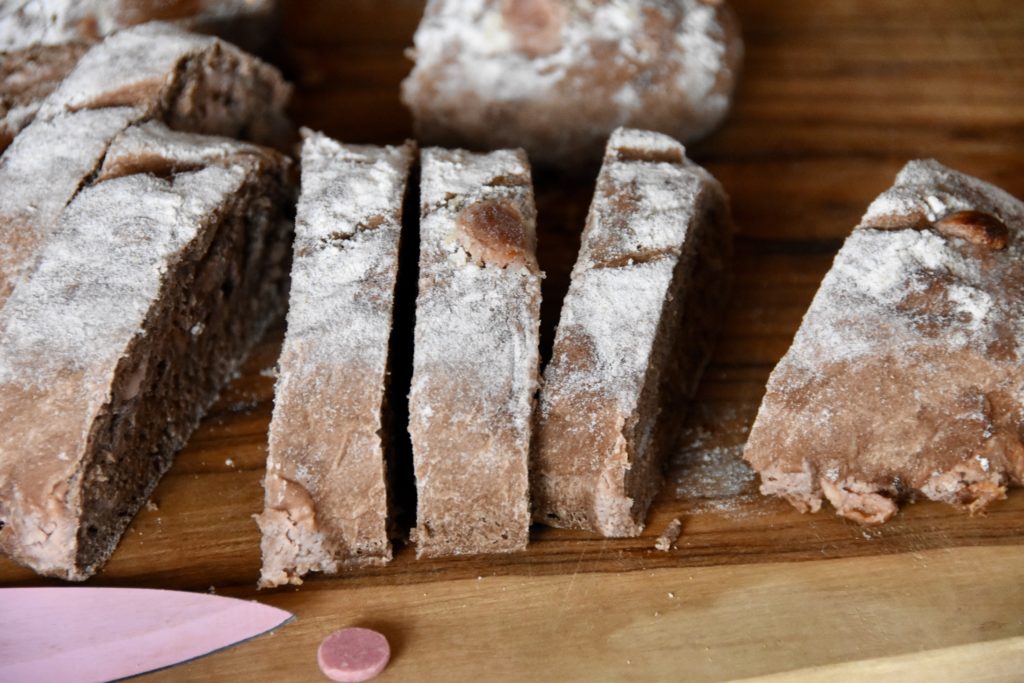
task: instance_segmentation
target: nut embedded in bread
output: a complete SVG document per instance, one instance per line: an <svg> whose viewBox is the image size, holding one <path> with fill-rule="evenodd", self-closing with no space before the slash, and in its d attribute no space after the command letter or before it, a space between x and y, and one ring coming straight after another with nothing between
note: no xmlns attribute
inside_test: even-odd
<svg viewBox="0 0 1024 683"><path fill-rule="evenodd" d="M551 361L545 370L537 417L538 424L532 463L534 520L554 526L587 529L612 537L639 535L649 504L660 486L662 462L675 432L683 402L692 395L711 350L728 289L733 230L727 198L719 183L700 167L687 160L682 145L666 135L621 128L611 135L557 331Z"/></svg>
<svg viewBox="0 0 1024 683"><path fill-rule="evenodd" d="M402 208L416 147L411 143L396 148L340 144L321 134L306 131L302 154L302 191L299 199L286 336L279 364L274 411L270 426L264 510L257 518L262 534L262 587L302 582L301 576L311 571L334 573L341 568L384 563L390 560L388 467L385 410L389 355L402 223Z"/></svg>
<svg viewBox="0 0 1024 683"><path fill-rule="evenodd" d="M422 152L419 292L416 307L414 366L409 402L409 431L412 439L417 490L417 522L412 534L418 557L518 551L526 547L530 522L528 468L534 398L538 383L540 274L534 253L536 218L529 164L522 150L502 150L487 154L432 148Z"/></svg>
<svg viewBox="0 0 1024 683"><path fill-rule="evenodd" d="M544 163L574 170L598 163L608 135L619 125L654 130L688 141L707 135L725 117L730 106L743 51L737 20L728 4L701 0L597 0L585 3L552 0L430 0L414 39L414 68L402 85L402 99L412 112L418 139L427 144L484 149L523 146L534 164Z"/></svg>
<svg viewBox="0 0 1024 683"><path fill-rule="evenodd" d="M761 474L762 492L783 497L802 511L817 511L826 498L842 516L870 525L891 519L902 500L921 495L977 512L1004 496L1007 486L1024 484L1022 325L1024 321L1024 203L990 184L927 160L907 163L893 186L873 202L859 225L846 240L806 314L791 347L774 370L743 456Z"/></svg>
<svg viewBox="0 0 1024 683"><path fill-rule="evenodd" d="M74 580L86 579L102 564L223 385L281 307L286 286L291 222L284 211L291 200L288 159L271 150L232 141L169 131L162 124L150 123L126 131L112 142L95 180L79 190L39 254L38 266L16 288L0 312L0 552L42 574ZM133 167L148 169L154 157L163 157L165 168L182 169L159 177L148 172L129 172Z"/></svg>

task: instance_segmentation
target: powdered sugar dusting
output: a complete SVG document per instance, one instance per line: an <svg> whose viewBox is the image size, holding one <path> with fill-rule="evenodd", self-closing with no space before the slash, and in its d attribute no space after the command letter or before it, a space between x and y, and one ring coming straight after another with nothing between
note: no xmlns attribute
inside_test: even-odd
<svg viewBox="0 0 1024 683"><path fill-rule="evenodd" d="M686 140L704 135L720 121L728 109L743 48L728 7L699 0L589 0L571 3L558 0L431 0L414 38L416 67L402 85L402 98L413 109L419 130L437 142L450 141L492 147L523 145L534 159L564 165L595 160L606 137L617 125L657 129Z"/></svg>
<svg viewBox="0 0 1024 683"><path fill-rule="evenodd" d="M592 344L594 366L568 372L555 372L549 378L554 393L569 393L579 391L598 391L615 399L623 412L630 413L638 400L650 361L657 329L674 268L674 259L667 258L652 262L617 268L577 269L563 306L556 343L568 333L588 339Z"/></svg>
<svg viewBox="0 0 1024 683"><path fill-rule="evenodd" d="M528 469L534 399L538 385L540 282L542 275L533 267L536 217L529 167L522 150L482 154L432 148L422 152L419 282L416 313L413 375L409 397L409 432L412 438L417 485L417 526L412 533L418 556L519 550L526 546L530 519ZM465 251L466 238L476 225L462 219L488 207L504 206L516 230L526 234L520 245L527 258L502 264ZM475 243L485 250L500 240L483 232L485 240ZM493 227L484 213L480 227Z"/></svg>
<svg viewBox="0 0 1024 683"><path fill-rule="evenodd" d="M33 123L20 133L0 160L0 303L7 290L33 266L38 249L46 240L61 211L100 164L111 140L131 124L152 117L171 116L166 107L186 108L192 119L181 124L208 132L235 132L252 122L245 119L273 112L284 89L277 71L212 38L191 35L166 24L148 24L120 32L89 50L59 87L44 101ZM176 67L199 54L229 57L214 65L206 64L206 71L193 85L202 79L239 86L227 95L234 101L230 111L221 109L215 93L203 102L171 98L182 76ZM274 89L273 104L241 95L238 88L261 83ZM231 70L231 79L224 78L226 70Z"/></svg>
<svg viewBox="0 0 1024 683"><path fill-rule="evenodd" d="M728 109L730 92L715 92L716 81L726 64L726 37L713 4L696 0L685 5L681 30L676 37L677 44L689 67L678 71L677 80L679 89L686 94L693 105L704 108L716 119L724 115Z"/></svg>
<svg viewBox="0 0 1024 683"><path fill-rule="evenodd" d="M145 12L146 3L100 0L8 0L0 5L0 51L20 49L38 44L55 44L78 40L93 40L97 36L104 36L129 24L139 24L140 9ZM183 18L179 23L188 26L204 26L222 24L227 19L232 19L236 24L248 17L269 14L275 0L204 0L191 10L192 16ZM149 16L160 13L160 5L165 3L152 4Z"/></svg>
<svg viewBox="0 0 1024 683"><path fill-rule="evenodd" d="M613 54L613 63L607 68L628 67L639 71L664 68L676 72L684 95L696 106L703 106L719 75L725 51L724 36L715 7L696 0L683 0L679 3L597 0L575 3L560 3L566 13L559 32L558 48L550 53L532 56L514 49L516 36L503 13L503 3L492 0L433 0L415 36L415 46L418 69L452 59L469 82L444 81L437 84L443 94L446 88L471 89L490 99L505 100L542 96L563 83L580 64L590 63L597 54ZM663 21L676 27L674 38L680 49L666 51L645 33L645 12L657 13ZM619 118L624 121L628 116L624 111Z"/></svg>
<svg viewBox="0 0 1024 683"><path fill-rule="evenodd" d="M156 22L115 33L85 54L77 66L41 107L40 116L51 117L63 111L73 111L87 106L99 99L109 97L112 82L127 92L133 87L145 87L149 82L159 87L172 82L176 64L213 46L218 42L215 38L188 33L169 25ZM157 106L156 98L139 104Z"/></svg>
<svg viewBox="0 0 1024 683"><path fill-rule="evenodd" d="M522 438L529 438L533 396L537 383L540 276L524 266L497 267L476 265L455 238L455 218L463 208L488 199L507 198L522 209L530 231L535 230L535 215L528 166L522 151L502 150L483 155L432 148L423 151L421 193L423 212L421 219L420 293L417 301L414 376L410 399L411 408L420 424L427 424L435 417L434 392L429 388L480 382L493 385L478 398L487 406L488 415L478 417L506 423ZM495 179L523 177L527 184L491 183Z"/></svg>
<svg viewBox="0 0 1024 683"><path fill-rule="evenodd" d="M691 445L686 454L686 467L676 478L677 496L686 499L722 499L749 493L755 480L755 473L742 459L743 443L729 446L703 446L698 442Z"/></svg>
<svg viewBox="0 0 1024 683"><path fill-rule="evenodd" d="M297 212L295 248L284 357L292 358L288 347L302 343L302 361L313 365L363 362L383 380L390 334L401 230L401 209L413 153L412 147L378 147L342 145L321 134L305 131L302 162L302 191ZM286 383L290 368L282 366L282 381Z"/></svg>
<svg viewBox="0 0 1024 683"><path fill-rule="evenodd" d="M183 170L187 168L204 166L214 161L222 162L237 155L258 156L270 156L276 153L268 149L229 138L176 131L159 122L149 121L128 127L115 137L107 149L98 175L101 180L113 175L121 175L126 171L138 172L132 163L141 158L143 163L154 158L173 159L176 170ZM94 110L101 112L110 110Z"/></svg>
<svg viewBox="0 0 1024 683"><path fill-rule="evenodd" d="M569 289L563 306L555 343L555 357L546 375L548 383L542 402L542 412L561 395L597 391L614 399L625 414L631 414L639 400L673 273L700 205L700 192L721 191L716 181L689 161L683 163L684 151L679 143L664 135L621 128L611 136ZM592 364L563 364L558 360L560 345L568 344L570 338L586 340L590 347ZM624 151L660 154L673 151L681 163L619 159L619 153Z"/></svg>
<svg viewBox="0 0 1024 683"><path fill-rule="evenodd" d="M88 110L57 116L50 120L38 118L18 135L0 160L0 213L6 220L29 219L33 225L51 225L78 188L83 178L91 172L102 158L110 139L130 124L134 117L133 109L125 107ZM38 182L43 177L48 182ZM0 252L6 248L0 244Z"/></svg>
<svg viewBox="0 0 1024 683"><path fill-rule="evenodd" d="M845 242L808 311L793 345L779 366L800 368L813 374L833 363L849 361L871 354L899 355L924 343L952 351L965 348L985 349L999 343L1009 328L1020 327L1024 305L1008 288L998 285L1024 254L1021 235L1024 224L1024 204L1002 191L979 180L959 174L932 161L909 163L898 177L895 186L873 202L860 225ZM961 210L977 210L994 214L1010 228L1011 236L1007 250L990 259L980 259L973 246L957 238L948 238L928 229L872 229L873 225L892 225L894 220L924 215L931 221ZM1022 356L1022 340L1017 336L1017 354Z"/></svg>
<svg viewBox="0 0 1024 683"><path fill-rule="evenodd" d="M897 176L895 184L871 203L858 227L871 227L894 217L912 217L916 214L921 214L929 221L935 221L957 211L972 210L987 212L1002 217L1005 223L1024 221L1024 210L1021 202L1002 189L976 178L960 173L933 160L917 160L907 163Z"/></svg>
<svg viewBox="0 0 1024 683"><path fill-rule="evenodd" d="M4 2L0 7L0 51L8 51L20 49L36 44L55 44L81 38L75 27L82 18L82 0L22 0L18 2Z"/></svg>
<svg viewBox="0 0 1024 683"><path fill-rule="evenodd" d="M210 212L239 187L245 176L244 169L211 167L167 181L144 175L129 176L97 184L82 191L62 216L61 222L44 249L36 272L16 289L0 314L0 381L44 386L62 371L84 372L101 386L109 382L117 362L139 330L160 289L164 274L171 269L182 248L195 238Z"/></svg>
<svg viewBox="0 0 1024 683"><path fill-rule="evenodd" d="M676 497L696 511L725 511L739 508L748 496L756 493L756 474L741 458L752 415L746 412L740 414L734 408L705 404L698 407L695 413L696 422L682 433L678 442L679 446L671 461Z"/></svg>

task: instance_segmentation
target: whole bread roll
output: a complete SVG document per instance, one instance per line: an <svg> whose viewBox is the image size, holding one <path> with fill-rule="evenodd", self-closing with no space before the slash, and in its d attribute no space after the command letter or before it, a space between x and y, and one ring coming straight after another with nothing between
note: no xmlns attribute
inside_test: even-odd
<svg viewBox="0 0 1024 683"><path fill-rule="evenodd" d="M737 19L725 2L705 0L597 0L581 3L553 0L430 0L414 40L415 67L402 85L402 97L414 116L417 137L426 144L487 149L523 146L533 162L570 168L597 165L609 134L620 125L661 132L686 142L705 136L720 123L729 110L743 51Z"/></svg>

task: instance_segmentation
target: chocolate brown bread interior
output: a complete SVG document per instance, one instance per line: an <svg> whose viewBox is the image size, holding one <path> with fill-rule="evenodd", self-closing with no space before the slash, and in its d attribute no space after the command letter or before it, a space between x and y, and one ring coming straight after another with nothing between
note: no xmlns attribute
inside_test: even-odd
<svg viewBox="0 0 1024 683"><path fill-rule="evenodd" d="M18 132L30 124L43 100L54 90L77 63L89 46L85 43L77 42L54 45L35 46L7 53L0 52L0 154L6 149Z"/></svg>
<svg viewBox="0 0 1024 683"><path fill-rule="evenodd" d="M334 573L343 568L386 563L392 557L389 523L389 425L385 403L390 361L389 352L398 271L404 197L415 152L413 142L400 147L344 145L307 130L302 155L302 192L299 200L287 332L279 364L273 417L270 426L264 512L256 517L262 531L262 587L302 582L302 576L311 571Z"/></svg>
<svg viewBox="0 0 1024 683"><path fill-rule="evenodd" d="M44 245L61 212L101 166L110 141L134 123L159 119L173 129L235 137L281 146L290 128L283 111L291 91L277 70L216 39L189 34L166 24L149 24L113 35L86 53L59 87L44 101L31 125L21 131L0 159L0 306L18 281L32 270L37 252Z"/></svg>
<svg viewBox="0 0 1024 683"><path fill-rule="evenodd" d="M1024 202L985 182L928 160L908 162L892 187L876 200L842 247L809 308L791 346L772 373L743 457L761 474L762 493L784 497L801 511L817 511L826 497L840 515L865 524L882 523L897 513L899 502L921 496L977 511L1004 497L1007 486L1024 484L1024 346Z"/></svg>
<svg viewBox="0 0 1024 683"><path fill-rule="evenodd" d="M286 213L292 199L287 159L273 151L228 140L171 132L158 123L130 128L114 140L96 177L77 193L41 253L38 268L18 286L0 313L0 552L42 574L74 580L86 579L109 557L121 535L240 361L283 307L292 225Z"/></svg>
<svg viewBox="0 0 1024 683"><path fill-rule="evenodd" d="M682 145L665 135L621 128L611 135L561 317L540 397L531 476L535 520L554 526L587 529L609 536L635 536L642 531L647 510L662 481L662 464L680 423L685 400L693 395L717 333L728 290L733 230L727 197L716 179L686 158Z"/></svg>
<svg viewBox="0 0 1024 683"><path fill-rule="evenodd" d="M528 457L539 362L538 341L541 276L535 257L536 218L529 164L522 150L503 150L487 154L431 148L422 153L419 285L416 313L413 373L409 402L409 424L417 486L417 520L411 535L419 557L517 551L527 547L529 527Z"/></svg>

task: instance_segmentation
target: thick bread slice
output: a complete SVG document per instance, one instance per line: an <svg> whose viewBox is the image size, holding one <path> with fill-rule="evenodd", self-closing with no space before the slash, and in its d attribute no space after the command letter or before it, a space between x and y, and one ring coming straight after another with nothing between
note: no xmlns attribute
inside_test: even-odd
<svg viewBox="0 0 1024 683"><path fill-rule="evenodd" d="M620 128L610 138L556 335L552 359L545 372L538 412L538 431L532 463L534 519L549 525L592 530L613 537L637 535L642 531L646 512L661 483L663 459L680 421L681 404L693 394L717 333L728 289L733 230L727 198L720 184L703 169L686 159L684 147L667 135Z"/></svg>
<svg viewBox="0 0 1024 683"><path fill-rule="evenodd" d="M529 526L528 457L539 362L538 339L541 277L535 258L536 218L529 164L522 150L504 150L486 154L431 148L422 153L419 288L416 310L414 365L409 407L418 501L416 526L412 533L419 557L517 551L527 547Z"/></svg>
<svg viewBox="0 0 1024 683"><path fill-rule="evenodd" d="M302 190L299 201L287 331L279 364L273 416L270 427L264 511L256 517L262 532L262 587L301 582L307 571L336 572L342 568L390 561L388 463L385 410L389 365L389 352L402 225L402 209L416 146L376 147L340 144L320 134L306 132L302 155Z"/></svg>

